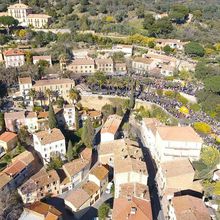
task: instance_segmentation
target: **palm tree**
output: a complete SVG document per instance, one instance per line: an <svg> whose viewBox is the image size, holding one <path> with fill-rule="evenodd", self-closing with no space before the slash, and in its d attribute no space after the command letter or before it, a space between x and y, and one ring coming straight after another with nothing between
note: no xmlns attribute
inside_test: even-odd
<svg viewBox="0 0 220 220"><path fill-rule="evenodd" d="M35 89L30 89L28 93L28 95L32 98L33 104L34 107L34 101L36 97L37 94Z"/></svg>
<svg viewBox="0 0 220 220"><path fill-rule="evenodd" d="M80 100L80 96L79 91L75 89L71 89L69 92L69 97L73 102L74 104L78 102Z"/></svg>
<svg viewBox="0 0 220 220"><path fill-rule="evenodd" d="M45 93L48 98L50 104L52 92L50 89L46 89Z"/></svg>
<svg viewBox="0 0 220 220"><path fill-rule="evenodd" d="M40 100L40 104L42 107L42 103L44 99L45 101L45 96L43 92L41 91L40 90L37 94L37 99Z"/></svg>

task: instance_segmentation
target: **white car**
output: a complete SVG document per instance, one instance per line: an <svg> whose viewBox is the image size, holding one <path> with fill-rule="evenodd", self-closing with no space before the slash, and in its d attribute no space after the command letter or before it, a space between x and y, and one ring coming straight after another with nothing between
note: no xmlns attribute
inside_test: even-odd
<svg viewBox="0 0 220 220"><path fill-rule="evenodd" d="M104 191L108 194L112 193L111 192L111 189L113 185L113 183L111 182L109 182L106 188L106 191Z"/></svg>

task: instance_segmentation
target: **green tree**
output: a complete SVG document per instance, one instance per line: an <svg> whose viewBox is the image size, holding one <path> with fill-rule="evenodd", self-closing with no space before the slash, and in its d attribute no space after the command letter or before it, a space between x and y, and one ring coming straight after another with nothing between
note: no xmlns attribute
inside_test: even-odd
<svg viewBox="0 0 220 220"><path fill-rule="evenodd" d="M60 169L62 167L63 163L63 161L61 159L60 155L57 155L55 154L51 156L50 161L47 165L47 170L58 169Z"/></svg>
<svg viewBox="0 0 220 220"><path fill-rule="evenodd" d="M205 53L204 47L199 43L195 42L191 42L189 43L184 46L185 52L188 55L192 57L197 57L195 56L203 57Z"/></svg>
<svg viewBox="0 0 220 220"><path fill-rule="evenodd" d="M1 134L6 130L4 118L4 113L0 112L0 134Z"/></svg>
<svg viewBox="0 0 220 220"><path fill-rule="evenodd" d="M73 160L73 146L71 141L70 139L68 143L67 154L67 158L69 162Z"/></svg>
<svg viewBox="0 0 220 220"><path fill-rule="evenodd" d="M116 114L120 116L123 116L124 114L123 109L122 111L122 106L120 105L119 104L116 108Z"/></svg>
<svg viewBox="0 0 220 220"><path fill-rule="evenodd" d="M95 72L94 77L96 80L99 86L100 91L102 86L104 83L105 83L107 78L103 72L97 71L99 72Z"/></svg>
<svg viewBox="0 0 220 220"><path fill-rule="evenodd" d="M93 141L95 132L90 118L88 116L88 119L84 122L82 134L82 140L86 147L92 148L93 146Z"/></svg>
<svg viewBox="0 0 220 220"><path fill-rule="evenodd" d="M170 55L173 51L173 49L168 45L167 45L163 48L163 52L164 51L166 55Z"/></svg>
<svg viewBox="0 0 220 220"><path fill-rule="evenodd" d="M28 95L32 98L33 104L34 107L34 102L37 95L36 90L32 88L32 89L29 90Z"/></svg>
<svg viewBox="0 0 220 220"><path fill-rule="evenodd" d="M115 109L112 105L108 104L106 104L102 107L101 111L103 115L104 119L104 120L110 115L111 115L115 113Z"/></svg>
<svg viewBox="0 0 220 220"><path fill-rule="evenodd" d="M76 131L79 130L79 112L77 108L75 108L75 127Z"/></svg>
<svg viewBox="0 0 220 220"><path fill-rule="evenodd" d="M99 207L98 212L98 216L100 220L105 220L110 210L110 206L108 204L104 203Z"/></svg>
<svg viewBox="0 0 220 220"><path fill-rule="evenodd" d="M49 128L51 129L59 127L58 126L58 125L55 113L53 107L52 103L50 103L49 106Z"/></svg>
<svg viewBox="0 0 220 220"><path fill-rule="evenodd" d="M169 17L174 21L179 24L180 23L186 22L185 21L187 18L189 14L189 8L186 6L182 4L176 4L174 5L173 5L169 14Z"/></svg>
<svg viewBox="0 0 220 220"><path fill-rule="evenodd" d="M209 77L204 80L206 90L208 90L214 93L216 93L220 94L220 76L211 76L213 77Z"/></svg>
<svg viewBox="0 0 220 220"><path fill-rule="evenodd" d="M220 153L218 149L214 147L210 146L208 147L203 147L201 153L201 160L206 166L211 168L215 168L218 163L219 165L220 159Z"/></svg>
<svg viewBox="0 0 220 220"><path fill-rule="evenodd" d="M136 82L132 83L130 97L129 108L130 110L134 108L135 104L135 93L136 83L134 83Z"/></svg>
<svg viewBox="0 0 220 220"><path fill-rule="evenodd" d="M17 26L19 22L17 22L19 21L10 16L1 16L0 19L0 24L1 24L6 27L8 36L10 32L10 27L15 26Z"/></svg>
<svg viewBox="0 0 220 220"><path fill-rule="evenodd" d="M69 97L72 101L74 104L78 102L80 100L80 96L79 91L75 89L71 89L69 92Z"/></svg>
<svg viewBox="0 0 220 220"><path fill-rule="evenodd" d="M146 30L150 29L155 22L155 19L152 14L147 14L147 16L146 14L144 18L143 25L144 29L148 29Z"/></svg>
<svg viewBox="0 0 220 220"><path fill-rule="evenodd" d="M29 136L28 130L27 126L24 126L20 127L20 128L18 132L18 138L21 143L27 143Z"/></svg>

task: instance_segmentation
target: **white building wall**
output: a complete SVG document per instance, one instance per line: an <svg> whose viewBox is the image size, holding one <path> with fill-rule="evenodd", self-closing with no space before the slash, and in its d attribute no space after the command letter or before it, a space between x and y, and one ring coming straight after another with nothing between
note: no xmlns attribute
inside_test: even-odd
<svg viewBox="0 0 220 220"><path fill-rule="evenodd" d="M114 139L114 134L110 133L101 133L101 141L102 143L105 142L113 141L115 138Z"/></svg>
<svg viewBox="0 0 220 220"><path fill-rule="evenodd" d="M24 65L25 61L25 56L23 55L17 55L13 56L4 56L6 68L13 67L19 67L23 65Z"/></svg>
<svg viewBox="0 0 220 220"><path fill-rule="evenodd" d="M40 141L36 135L34 133L33 137L34 143L34 147L36 151L40 154L43 159L44 164L48 163L49 162L51 157L51 153L55 153L58 152L62 156L66 155L66 152L65 139L59 141L53 142L49 144L43 145L40 142Z"/></svg>
<svg viewBox="0 0 220 220"><path fill-rule="evenodd" d="M93 182L100 187L101 187L101 182L95 175L91 174L89 174L89 178L88 176L89 181Z"/></svg>

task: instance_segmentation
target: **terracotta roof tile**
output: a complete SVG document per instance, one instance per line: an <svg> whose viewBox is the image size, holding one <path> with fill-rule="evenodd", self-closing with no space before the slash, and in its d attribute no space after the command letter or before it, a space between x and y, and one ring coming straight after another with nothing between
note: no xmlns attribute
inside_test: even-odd
<svg viewBox="0 0 220 220"><path fill-rule="evenodd" d="M28 166L23 162L21 161L15 161L17 162L13 163L6 168L3 172L11 176L16 176L14 175L18 174Z"/></svg>
<svg viewBox="0 0 220 220"><path fill-rule="evenodd" d="M7 50L3 52L4 56L14 56L21 55L25 55L25 54L22 50L14 49L9 49L11 50Z"/></svg>
<svg viewBox="0 0 220 220"><path fill-rule="evenodd" d="M64 200L69 202L75 207L78 209L79 208L86 202L88 201L90 197L88 193L82 189L80 188L77 189L73 191L68 192L67 196L64 199Z"/></svg>
<svg viewBox="0 0 220 220"><path fill-rule="evenodd" d="M173 177L180 176L191 173L195 174L195 172L191 163L189 160L190 159L176 159L178 160L170 161L169 161L161 163L161 167L167 178L168 177ZM172 169L175 167L176 167L176 169Z"/></svg>
<svg viewBox="0 0 220 220"><path fill-rule="evenodd" d="M6 112L4 115L4 116L6 120L9 119L9 120L12 119L13 120L20 119L18 120L25 119L25 111L21 111L19 112Z"/></svg>
<svg viewBox="0 0 220 220"><path fill-rule="evenodd" d="M122 117L115 114L116 115L112 115L108 116L108 117L101 130L101 133L109 133L116 134L117 130L118 130L120 125L122 121Z"/></svg>
<svg viewBox="0 0 220 220"><path fill-rule="evenodd" d="M104 59L97 59L95 60L96 64L100 65L107 64L112 64L113 66L113 60L111 58L108 58Z"/></svg>
<svg viewBox="0 0 220 220"><path fill-rule="evenodd" d="M73 176L78 173L88 165L89 161L87 160L86 160L79 158L80 159L76 159L70 162L63 165L63 168L66 173L70 176L72 177Z"/></svg>
<svg viewBox="0 0 220 220"><path fill-rule="evenodd" d="M44 216L45 220L56 220L60 217L62 213L55 208L51 205L49 205L45 203L38 201L32 204L27 204L25 207L25 209L27 209L31 211L35 212Z"/></svg>
<svg viewBox="0 0 220 220"><path fill-rule="evenodd" d="M0 189L1 189L9 183L12 179L10 176L3 172L1 173L0 174Z"/></svg>
<svg viewBox="0 0 220 220"><path fill-rule="evenodd" d="M46 19L47 18L51 18L51 16L44 14L28 14L27 18L41 18Z"/></svg>
<svg viewBox="0 0 220 220"><path fill-rule="evenodd" d="M112 218L115 220L126 220L124 219L131 220L153 220L152 213L151 205L150 201L147 201L133 197L131 200L127 200L126 198L118 198L114 200L113 211Z"/></svg>
<svg viewBox="0 0 220 220"><path fill-rule="evenodd" d="M92 196L99 190L99 186L93 182L89 181L88 182L82 185L82 189L88 193L88 195Z"/></svg>
<svg viewBox="0 0 220 220"><path fill-rule="evenodd" d="M181 196L175 197L172 199L174 210L175 208L175 212L177 220L211 220L211 218L210 216L207 208L202 200L202 199L187 195L185 196Z"/></svg>
<svg viewBox="0 0 220 220"><path fill-rule="evenodd" d="M52 85L61 84L75 84L75 81L67 78L64 78L60 79L54 79L44 80L40 80L36 81L33 87L44 86Z"/></svg>
<svg viewBox="0 0 220 220"><path fill-rule="evenodd" d="M91 65L91 66L95 64L93 59L82 58L78 58L74 60L73 60L70 65Z"/></svg>
<svg viewBox="0 0 220 220"><path fill-rule="evenodd" d="M32 80L31 77L24 77L17 79L19 80L19 84L32 84Z"/></svg>
<svg viewBox="0 0 220 220"><path fill-rule="evenodd" d="M35 135L37 136L41 144L44 145L52 143L57 141L64 140L65 140L65 138L61 131L59 129L55 128L47 131L41 131L34 134Z"/></svg>
<svg viewBox="0 0 220 220"><path fill-rule="evenodd" d="M133 61L135 62L147 64L150 64L154 61L152 59L140 57L136 57L136 59L135 57Z"/></svg>
<svg viewBox="0 0 220 220"><path fill-rule="evenodd" d="M203 143L202 138L196 133L192 127L188 126L181 127L179 126L165 126L161 127L157 127L157 131L160 136L163 140L173 141L196 142Z"/></svg>
<svg viewBox="0 0 220 220"><path fill-rule="evenodd" d="M101 165L98 165L94 167L90 172L90 174L96 176L99 180L103 180L105 179L109 172L107 168L105 166Z"/></svg>
<svg viewBox="0 0 220 220"><path fill-rule="evenodd" d="M4 132L4 133L0 135L0 141L6 142L6 143L12 140L17 138L17 134L10 132Z"/></svg>

